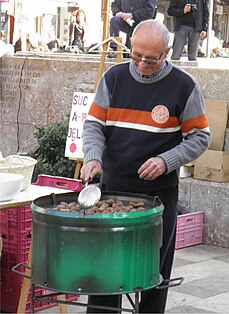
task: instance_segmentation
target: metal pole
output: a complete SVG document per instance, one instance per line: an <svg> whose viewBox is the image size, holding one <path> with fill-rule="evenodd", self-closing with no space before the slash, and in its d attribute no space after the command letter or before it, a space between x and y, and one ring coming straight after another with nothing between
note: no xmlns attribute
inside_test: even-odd
<svg viewBox="0 0 229 314"><path fill-rule="evenodd" d="M206 54L206 57L210 58L210 41L212 28L213 20L213 4L214 0L210 0L209 5L209 22L207 36Z"/></svg>

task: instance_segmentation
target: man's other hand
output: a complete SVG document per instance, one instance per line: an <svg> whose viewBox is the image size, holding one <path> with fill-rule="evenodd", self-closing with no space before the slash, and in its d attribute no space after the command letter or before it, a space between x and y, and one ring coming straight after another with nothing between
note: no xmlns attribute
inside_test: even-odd
<svg viewBox="0 0 229 314"><path fill-rule="evenodd" d="M147 180L151 181L155 179L161 175L166 171L166 165L164 161L161 157L154 157L156 158L151 158L146 161L139 169L138 171L139 177L140 179Z"/></svg>

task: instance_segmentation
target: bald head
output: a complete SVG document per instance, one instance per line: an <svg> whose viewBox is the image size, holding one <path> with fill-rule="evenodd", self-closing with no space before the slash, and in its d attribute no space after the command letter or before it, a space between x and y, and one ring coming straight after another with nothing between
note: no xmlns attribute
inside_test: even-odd
<svg viewBox="0 0 229 314"><path fill-rule="evenodd" d="M133 46L135 39L140 36L143 41L155 43L156 42L162 42L163 48L165 51L168 46L170 37L169 32L165 25L163 24L159 21L151 19L148 20L144 21L143 21L136 26L132 35L131 42L132 46Z"/></svg>

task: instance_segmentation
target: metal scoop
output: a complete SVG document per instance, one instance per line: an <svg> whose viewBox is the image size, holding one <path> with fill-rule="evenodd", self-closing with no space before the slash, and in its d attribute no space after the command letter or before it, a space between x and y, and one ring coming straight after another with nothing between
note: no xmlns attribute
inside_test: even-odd
<svg viewBox="0 0 229 314"><path fill-rule="evenodd" d="M78 203L80 206L80 207L85 209L94 206L100 200L101 196L101 191L99 187L93 184L89 185L88 186L88 182L86 182L85 186L81 191L78 196Z"/></svg>

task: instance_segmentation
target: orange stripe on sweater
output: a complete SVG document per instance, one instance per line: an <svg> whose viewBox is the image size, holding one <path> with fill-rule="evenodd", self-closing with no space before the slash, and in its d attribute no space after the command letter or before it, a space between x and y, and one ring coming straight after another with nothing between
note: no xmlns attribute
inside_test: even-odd
<svg viewBox="0 0 229 314"><path fill-rule="evenodd" d="M100 120L105 122L107 118L106 119L107 115L107 110L98 105L94 103L92 103L89 110L88 115L91 115L95 117Z"/></svg>
<svg viewBox="0 0 229 314"><path fill-rule="evenodd" d="M182 133L187 133L191 130L195 128L196 129L203 129L209 126L208 125L207 119L205 114L202 115L198 117L187 120L182 123L182 129L181 127Z"/></svg>
<svg viewBox="0 0 229 314"><path fill-rule="evenodd" d="M167 121L164 123L160 124L154 121L151 116L151 112L142 111L138 110L125 109L121 109L109 108L108 113L107 120L123 122L128 123L133 123L145 125L153 126L161 128L175 127L179 126L179 120L175 117L169 117Z"/></svg>

